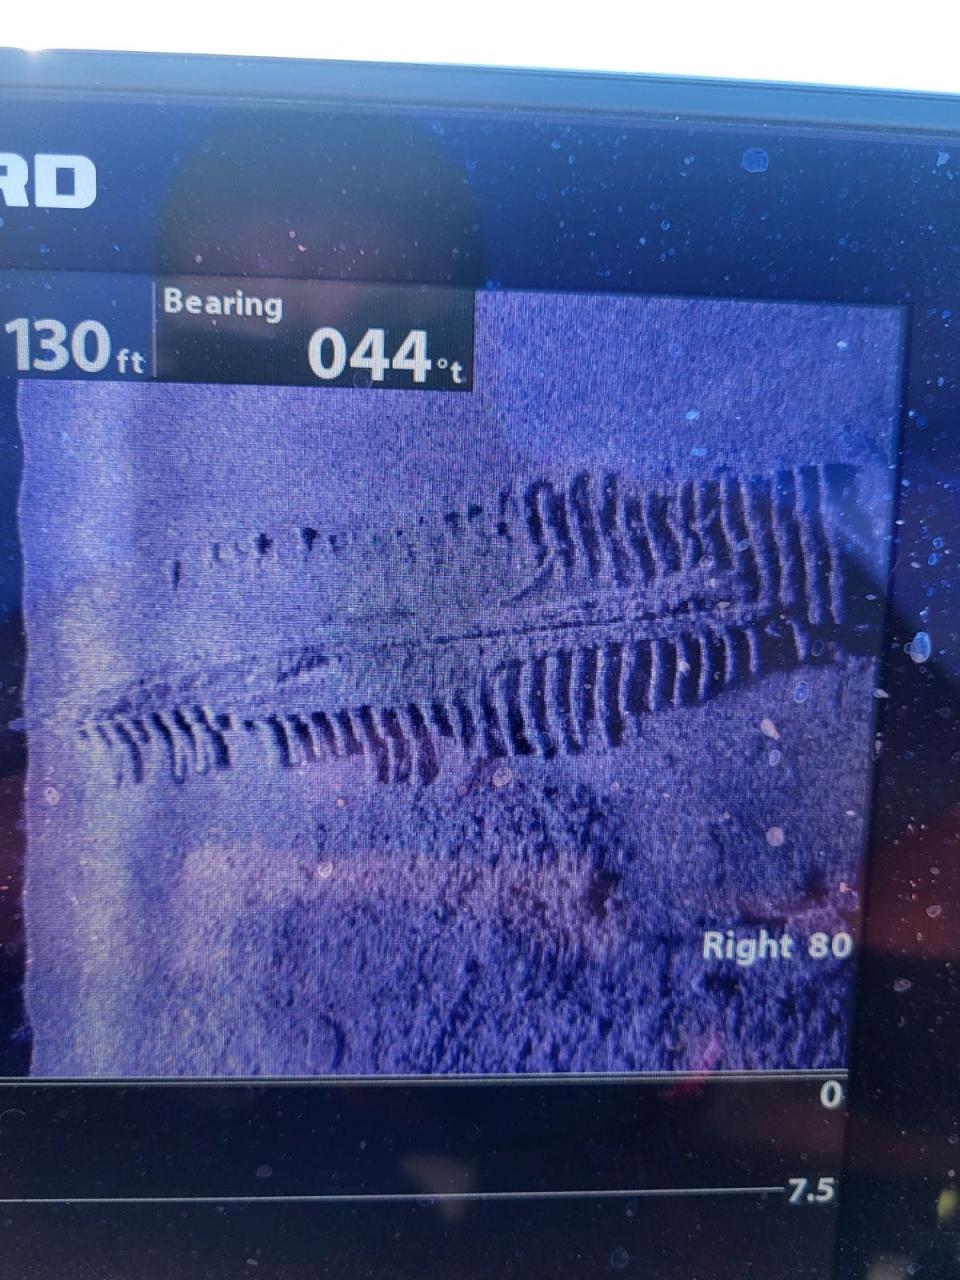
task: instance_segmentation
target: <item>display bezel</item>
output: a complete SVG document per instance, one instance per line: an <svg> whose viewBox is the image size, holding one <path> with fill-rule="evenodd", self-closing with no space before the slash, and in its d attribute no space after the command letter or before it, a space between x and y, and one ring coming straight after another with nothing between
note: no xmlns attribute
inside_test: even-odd
<svg viewBox="0 0 960 1280"><path fill-rule="evenodd" d="M884 1251L912 1257L939 1247L933 1202L955 1176L957 1022L959 938L949 927L959 908L954 755L960 747L956 655L920 665L904 652L924 607L940 610L931 632L956 638L958 613L949 601L951 566L942 567L928 606L908 582L924 573L927 516L923 488L945 494L938 516L947 539L960 532L960 506L951 489L960 485L960 440L951 435L960 400L947 368L959 349L949 320L960 313L960 267L943 218L959 205L952 187L943 194L931 223L924 179L883 190L902 238L885 249L898 263L895 288L881 273L884 251L876 225L864 235L864 256L872 255L874 292L858 300L903 305L910 313L897 560L887 634L887 666L865 925L866 944L859 968L849 1132L841 1209L837 1275L861 1275L867 1262ZM931 95L571 73L121 54L46 53L39 56L12 51L0 53L0 96L9 119L29 120L31 112L96 108L101 122L130 104L257 115L261 123L274 112L408 111L422 119L452 111L468 121L562 122L576 129L613 129L618 123L677 131L705 129L761 139L786 134L831 144L836 139L909 176L920 154L960 152L960 100ZM531 266L526 278L503 247L514 229L488 215L478 231L492 258L512 266L472 281L479 287L530 287L541 267ZM832 275L826 252L808 266L804 297L850 301L858 270L839 265ZM833 187L818 191L822 236L850 234L849 200ZM540 287L586 288L588 242L570 237L567 264ZM784 285L760 293L756 273L730 285L727 296L782 297ZM111 270L102 245L89 239L75 268ZM521 168L502 178L502 191L522 203L530 178ZM7 268L37 269L3 244L9 229L0 231L0 259ZM746 262L747 245L718 248L731 262ZM778 270L786 249L765 246ZM665 291L652 276L639 291ZM628 288L616 274L602 288ZM143 261L140 270L158 270L164 263ZM946 384L927 386L927 370ZM594 160L592 174L602 178L602 162ZM586 212L572 214L582 230Z"/></svg>

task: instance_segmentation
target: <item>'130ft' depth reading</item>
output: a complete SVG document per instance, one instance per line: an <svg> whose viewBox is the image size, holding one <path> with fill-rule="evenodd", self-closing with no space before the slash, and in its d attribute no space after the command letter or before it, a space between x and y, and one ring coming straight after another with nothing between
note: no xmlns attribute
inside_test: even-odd
<svg viewBox="0 0 960 1280"><path fill-rule="evenodd" d="M103 373L112 362L118 374L144 375L147 371L146 357L140 352L124 347L114 353L109 332L101 322L90 319L82 320L71 329L58 319L29 319L21 316L6 323L3 331L14 336L16 368L19 373L56 373L67 369L93 375Z"/></svg>

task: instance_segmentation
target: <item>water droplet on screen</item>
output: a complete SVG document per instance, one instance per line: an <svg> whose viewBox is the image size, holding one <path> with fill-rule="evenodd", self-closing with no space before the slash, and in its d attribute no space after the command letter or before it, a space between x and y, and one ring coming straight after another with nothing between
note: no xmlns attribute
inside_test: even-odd
<svg viewBox="0 0 960 1280"><path fill-rule="evenodd" d="M932 656L932 643L929 633L920 630L907 645L906 649L913 662L919 665L926 662Z"/></svg>
<svg viewBox="0 0 960 1280"><path fill-rule="evenodd" d="M741 157L740 166L745 172L753 174L766 172L769 166L769 157L767 152L760 148L747 148Z"/></svg>

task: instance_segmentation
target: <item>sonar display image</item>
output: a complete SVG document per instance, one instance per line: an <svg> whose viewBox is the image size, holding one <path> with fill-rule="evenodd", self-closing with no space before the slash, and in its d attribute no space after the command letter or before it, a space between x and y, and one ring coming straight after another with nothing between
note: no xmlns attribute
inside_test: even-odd
<svg viewBox="0 0 960 1280"><path fill-rule="evenodd" d="M496 292L477 295L471 392L24 381L18 395L25 470L20 505L27 639L27 998L35 1075L55 1077L278 1077L825 1069L844 1063L857 937L893 504L903 316L894 308Z"/></svg>

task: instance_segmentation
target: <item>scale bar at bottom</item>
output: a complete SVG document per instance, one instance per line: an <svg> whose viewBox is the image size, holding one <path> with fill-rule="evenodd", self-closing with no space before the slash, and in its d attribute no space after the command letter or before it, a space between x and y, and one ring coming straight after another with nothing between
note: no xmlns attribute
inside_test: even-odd
<svg viewBox="0 0 960 1280"><path fill-rule="evenodd" d="M615 1189L542 1191L538 1190L418 1193L279 1195L75 1197L0 1197L0 1205L60 1205L64 1204L127 1205L143 1204L156 1205L307 1203L315 1204L332 1203L426 1204L451 1201L614 1199L741 1195L766 1195L786 1192L783 1185L773 1186Z"/></svg>

